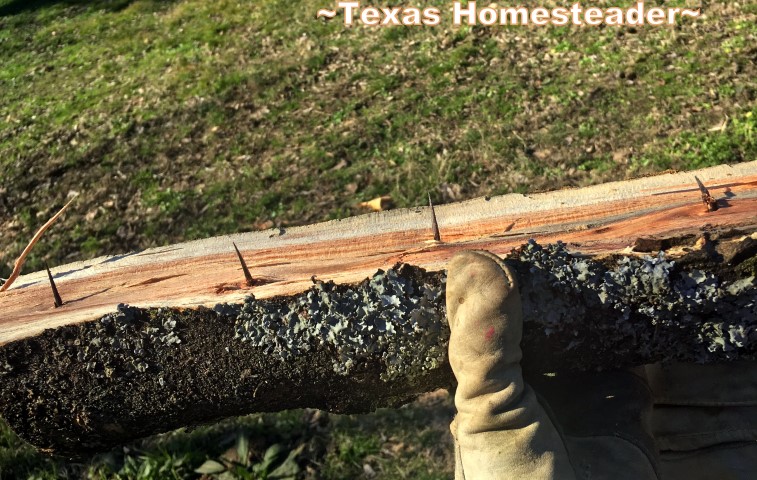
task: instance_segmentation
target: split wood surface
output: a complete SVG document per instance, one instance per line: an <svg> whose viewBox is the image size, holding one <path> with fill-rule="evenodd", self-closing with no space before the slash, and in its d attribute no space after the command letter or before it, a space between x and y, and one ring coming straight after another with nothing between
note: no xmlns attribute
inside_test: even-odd
<svg viewBox="0 0 757 480"><path fill-rule="evenodd" d="M562 251L594 257L575 267L586 274L609 255L654 255L658 249L688 265L688 279L705 287L711 274L749 284L727 297L700 298L697 287L678 301L699 303L685 311L660 310L668 325L641 320L639 312L658 311L657 304L632 292L624 308L636 310L625 318L620 304L598 305L596 298L622 295L611 289L585 296L578 275L560 285L554 269L539 263L540 248L532 245L511 261L517 266L524 303L524 365L536 372L573 367L586 370L627 366L662 360L713 361L757 358L757 350L751 338L755 260L757 256L757 162L533 195L509 195L440 206L389 211L299 228L239 234L107 257L54 268L53 275L63 306L55 307L47 271L21 276L9 290L0 294L0 414L21 437L45 451L73 456L102 451L151 434L253 412L310 407L345 413L401 405L421 393L454 384L446 357L447 328L443 321L443 268L456 251L482 248L503 256L533 238L543 245L564 241L567 247L551 247L553 257ZM304 308L308 288L329 296L327 306L370 295L340 295L376 273L400 262L412 266L396 270L407 276L399 283L420 282L396 303L423 304L419 296L429 294L435 299L424 309L426 328L404 325L410 333L393 336L381 345L382 356L369 348L384 342L365 329L360 345L345 345L349 335L309 347L296 334L289 339L297 356L270 343L251 344L277 329L263 324L262 312L290 312ZM643 278L659 260L646 260L630 277L616 276L618 290ZM313 285L313 278L352 286ZM310 324L319 313L307 312ZM226 303L234 306L200 310ZM558 257L557 270L568 257ZM742 309L751 312L740 322ZM240 333L253 337L240 342ZM434 224L441 240L434 240Z"/></svg>
<svg viewBox="0 0 757 480"><path fill-rule="evenodd" d="M433 241L431 212L428 207L387 211L303 227L236 234L95 259L51 268L64 305L55 309L46 271L20 276L9 290L0 294L0 345L40 334L43 330L97 319L123 303L138 307L192 307L241 302L252 292L258 299L299 293L312 286L312 277L341 284L358 282L401 261L431 271L440 271L455 252L465 249L484 249L503 255L532 238L543 244L565 241L572 252L596 256L621 253L630 254L638 237L672 237L686 234L742 228L753 231L757 225L757 161L729 166L720 166L693 172L667 174L583 188L528 195L513 194L438 206L435 211L442 242ZM704 204L695 176L701 180L720 207L715 212ZM248 287L233 244L237 245L253 275L253 285Z"/></svg>

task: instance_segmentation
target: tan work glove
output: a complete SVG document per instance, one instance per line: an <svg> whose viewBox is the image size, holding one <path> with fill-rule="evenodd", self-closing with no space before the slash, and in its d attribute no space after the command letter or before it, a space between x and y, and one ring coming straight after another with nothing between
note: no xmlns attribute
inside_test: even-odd
<svg viewBox="0 0 757 480"><path fill-rule="evenodd" d="M651 440L638 425L652 401L640 380L627 372L599 375L599 382L581 377L573 384L571 377L559 378L563 383L556 386L546 383L544 387L561 405L553 406L559 419L562 412L577 435L561 434L531 387L524 382L520 366L522 325L521 305L515 276L498 257L487 252L464 252L455 256L449 264L446 295L447 313L451 330L449 359L458 384L454 400L458 413L451 425L456 451L456 480L523 478L539 480L583 478L644 479L656 478Z"/></svg>
<svg viewBox="0 0 757 480"><path fill-rule="evenodd" d="M736 361L731 363L703 365L688 364L648 365L645 370L655 399L655 407L652 419L652 427L660 452L660 469L662 478L673 480L744 480L757 478L757 361Z"/></svg>

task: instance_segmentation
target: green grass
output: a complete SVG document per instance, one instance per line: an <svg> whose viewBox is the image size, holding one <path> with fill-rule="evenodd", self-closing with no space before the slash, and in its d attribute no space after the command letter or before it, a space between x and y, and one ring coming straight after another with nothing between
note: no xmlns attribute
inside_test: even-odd
<svg viewBox="0 0 757 480"><path fill-rule="evenodd" d="M584 185L668 169L681 169L755 159L753 124L755 66L747 53L755 38L754 1L735 8L723 2L707 6L707 18L677 28L603 29L449 27L374 29L314 21L315 1L212 2L180 1L23 2L0 0L0 113L0 177L4 198L0 211L9 240L1 245L0 275L5 274L33 229L74 190L82 194L72 213L30 258L29 268L40 268L42 260L60 261L269 226L309 223L358 213L357 203L388 193L399 207L421 204L428 190L438 203L483 195ZM75 220L99 208L99 213L84 224ZM726 129L711 133L710 128L730 118Z"/></svg>
<svg viewBox="0 0 757 480"><path fill-rule="evenodd" d="M754 54L757 2L708 2L704 18L673 28L452 28L447 21L435 28L350 28L312 18L324 2L157 0L44 1L0 0L0 278L6 275L33 232L75 191L81 195L70 211L37 245L27 263L26 271L76 260L226 233L308 223L354 215L359 202L390 193L398 207L423 204L429 190L437 203L488 195L585 185L672 169L682 170L757 159ZM282 434L291 417L262 416L230 424L232 429L264 417L272 430L255 434L260 443L248 460L250 472L271 445L280 444L292 451L306 444L298 464L319 471L322 478L355 478L368 462L381 478L449 478L451 462L436 441L425 439L423 422L406 418L404 411L332 423L325 435L298 436ZM186 478L207 458L222 459L217 445L237 442L238 434L215 446L202 443L214 435L212 428L191 436L171 435L82 465L45 460L0 426L0 475L51 478L89 473L93 478ZM385 451L400 442L408 447L390 455Z"/></svg>
<svg viewBox="0 0 757 480"><path fill-rule="evenodd" d="M451 419L451 399L437 396L433 401L411 405L397 410L382 410L370 415L338 416L310 410L301 410L272 414L259 414L226 421L189 432L176 432L159 436L80 462L69 462L43 456L24 444L0 422L0 478L27 478L44 479L67 478L148 480L198 478L204 473L210 478L231 479L315 478L332 480L360 478L369 467L376 479L442 479L451 477L452 451L448 423Z"/></svg>

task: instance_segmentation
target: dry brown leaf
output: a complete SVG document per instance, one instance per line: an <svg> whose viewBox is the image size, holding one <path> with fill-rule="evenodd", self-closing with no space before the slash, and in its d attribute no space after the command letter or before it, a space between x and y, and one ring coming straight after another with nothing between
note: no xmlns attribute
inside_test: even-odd
<svg viewBox="0 0 757 480"><path fill-rule="evenodd" d="M388 195L383 195L385 196L378 197L366 202L362 202L358 205L364 208L368 208L374 211L381 211L386 210L392 207L392 198Z"/></svg>
<svg viewBox="0 0 757 480"><path fill-rule="evenodd" d="M728 124L729 119L727 115L720 123L712 127L712 128L708 129L709 132L716 132L725 131Z"/></svg>

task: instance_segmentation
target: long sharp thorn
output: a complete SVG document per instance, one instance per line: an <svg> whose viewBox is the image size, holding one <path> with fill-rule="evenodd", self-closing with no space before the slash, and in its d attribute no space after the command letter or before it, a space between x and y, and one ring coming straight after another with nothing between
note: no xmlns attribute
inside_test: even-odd
<svg viewBox="0 0 757 480"><path fill-rule="evenodd" d="M697 176L694 176L699 188L703 195L709 195L709 191L708 190Z"/></svg>
<svg viewBox="0 0 757 480"><path fill-rule="evenodd" d="M694 176L700 190L702 198L702 200L708 211L712 212L718 210L717 202L705 186L698 177Z"/></svg>
<svg viewBox="0 0 757 480"><path fill-rule="evenodd" d="M54 304L55 308L60 308L63 304L61 297L58 291L52 275L48 265L45 262L45 265L54 298Z"/></svg>
<svg viewBox="0 0 757 480"><path fill-rule="evenodd" d="M435 241L441 241L439 229L435 212L434 206L431 200L430 193L428 193L429 204L431 212L432 220L432 225L433 237Z"/></svg>
<svg viewBox="0 0 757 480"><path fill-rule="evenodd" d="M245 277L247 286L253 286L253 278L241 253L238 248L234 242L232 242L239 260L241 264Z"/></svg>

